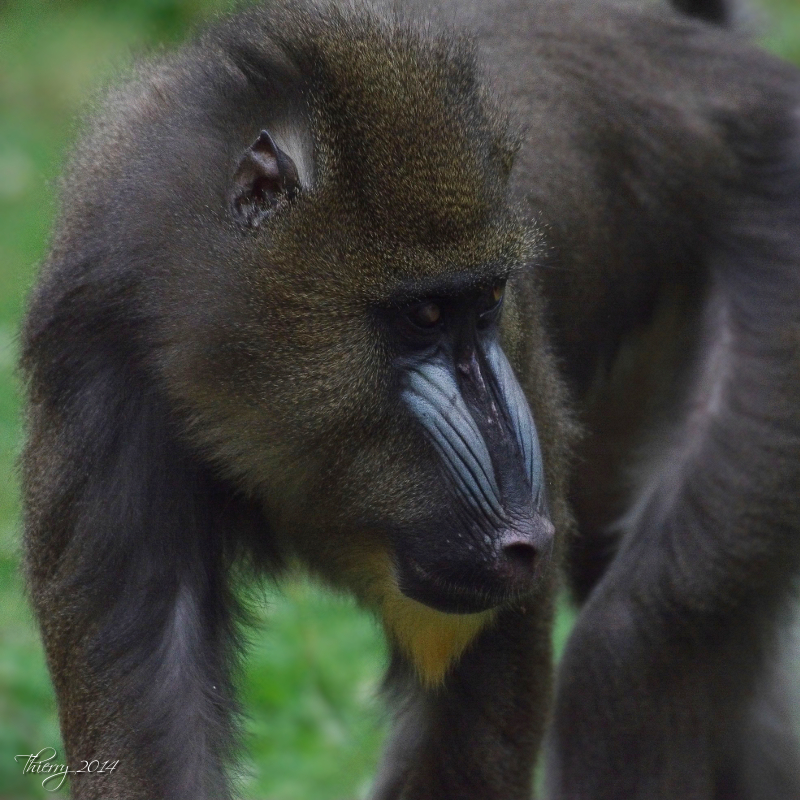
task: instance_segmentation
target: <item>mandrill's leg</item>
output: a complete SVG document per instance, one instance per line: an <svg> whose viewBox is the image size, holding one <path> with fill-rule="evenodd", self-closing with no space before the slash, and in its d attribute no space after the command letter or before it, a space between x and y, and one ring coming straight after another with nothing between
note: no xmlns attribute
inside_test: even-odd
<svg viewBox="0 0 800 800"><path fill-rule="evenodd" d="M619 525L622 536L619 551L584 607L560 666L551 753L550 796L559 800L662 800L738 800L764 797L764 786L771 781L770 797L798 797L796 791L784 794L786 766L754 772L744 759L771 740L760 694L769 694L777 644L800 566L798 541L800 422L797 412L798 332L797 226L800 218L796 189L800 172L790 163L782 174L792 178L790 198L770 189L784 204L748 205L727 246L712 261L716 268L706 316L706 338L673 441L650 466L647 480Z"/></svg>

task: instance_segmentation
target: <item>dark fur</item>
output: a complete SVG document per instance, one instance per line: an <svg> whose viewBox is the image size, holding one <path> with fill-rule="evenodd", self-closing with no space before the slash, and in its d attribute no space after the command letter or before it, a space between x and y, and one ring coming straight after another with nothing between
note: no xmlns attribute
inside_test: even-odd
<svg viewBox="0 0 800 800"><path fill-rule="evenodd" d="M673 5L678 9L686 13L713 23L722 24L729 24L732 20L733 8L729 0L673 0Z"/></svg>
<svg viewBox="0 0 800 800"><path fill-rule="evenodd" d="M777 698L775 648L800 564L800 303L800 164L798 71L751 48L736 35L670 12L547 0L528 5L502 1L445 11L466 19L525 128L507 187L515 141L484 91L469 45L359 13L254 10L214 28L177 56L146 66L105 101L64 183L61 218L25 323L23 363L31 394L24 465L27 572L54 680L69 759L121 759L114 776L73 781L76 798L225 798L225 767L234 753L235 572L244 563L276 575L289 555L369 604L375 590L367 556L391 551L398 533L442 559L450 547L434 535L447 501L419 434L400 412L388 365L393 345L372 314L438 286L485 281L501 259L521 259L521 234L506 195L533 220L531 270L513 269L503 320L503 344L530 401L543 449L549 503L561 542L571 533L566 486L575 436L564 385L586 432L575 452L569 499L580 531L570 542L570 580L584 607L560 669L549 755L552 797L724 800L800 797L797 756ZM528 599L505 606L436 690L421 689L399 650L390 671L399 717L376 788L376 798L519 800L529 795L532 765L548 712L553 577L549 572ZM231 216L228 198L235 164L260 131L288 124L313 154L321 191L277 210L263 232L242 231ZM696 2L684 10L721 22L730 16L720 3Z"/></svg>

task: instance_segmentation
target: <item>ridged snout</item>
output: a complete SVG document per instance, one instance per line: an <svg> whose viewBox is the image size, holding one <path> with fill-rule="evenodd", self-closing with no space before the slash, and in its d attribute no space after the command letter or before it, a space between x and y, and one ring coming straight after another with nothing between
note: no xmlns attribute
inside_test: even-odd
<svg viewBox="0 0 800 800"><path fill-rule="evenodd" d="M407 553L414 577L408 583L415 596L450 592L461 599L472 590L486 605L529 590L542 572L552 552L554 528L547 515L540 444L528 403L505 355L494 340L482 343L476 340L454 351L442 350L409 366L405 374L403 399L414 417L418 420L439 459L450 488L453 505L442 507L443 518L413 538L413 553ZM445 547L445 542L459 542L458 547Z"/></svg>

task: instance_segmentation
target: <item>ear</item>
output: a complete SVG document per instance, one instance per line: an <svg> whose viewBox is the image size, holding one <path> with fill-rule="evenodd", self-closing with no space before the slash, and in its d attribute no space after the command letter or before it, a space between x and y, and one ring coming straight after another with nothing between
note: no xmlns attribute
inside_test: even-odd
<svg viewBox="0 0 800 800"><path fill-rule="evenodd" d="M232 212L237 220L247 227L257 228L282 201L293 199L300 187L297 167L293 160L277 146L272 137L266 130L262 130L255 142L245 151L238 164L234 176L231 203Z"/></svg>

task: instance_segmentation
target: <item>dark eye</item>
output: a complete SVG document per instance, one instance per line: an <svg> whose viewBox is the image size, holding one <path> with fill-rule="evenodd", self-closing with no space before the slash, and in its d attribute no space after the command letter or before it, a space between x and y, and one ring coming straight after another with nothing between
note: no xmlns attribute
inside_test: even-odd
<svg viewBox="0 0 800 800"><path fill-rule="evenodd" d="M503 282L494 285L481 296L478 318L480 324L487 325L494 320L502 304L505 292L505 283Z"/></svg>
<svg viewBox="0 0 800 800"><path fill-rule="evenodd" d="M425 302L413 308L407 312L407 317L412 324L417 327L423 329L430 329L435 327L440 323L442 316L441 306L434 302Z"/></svg>

